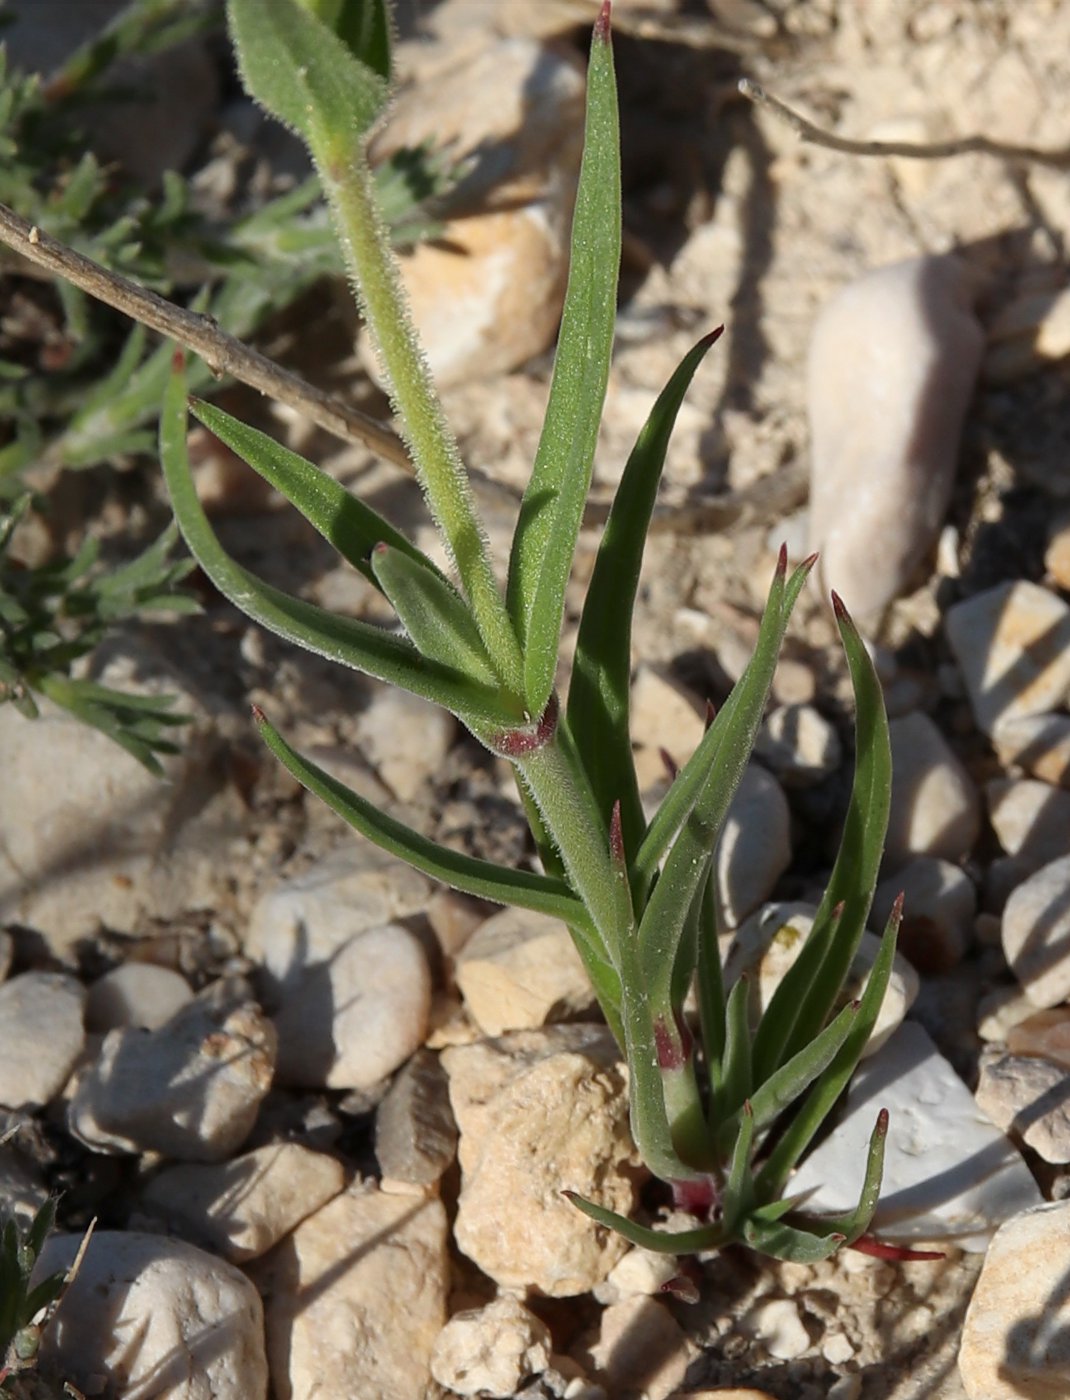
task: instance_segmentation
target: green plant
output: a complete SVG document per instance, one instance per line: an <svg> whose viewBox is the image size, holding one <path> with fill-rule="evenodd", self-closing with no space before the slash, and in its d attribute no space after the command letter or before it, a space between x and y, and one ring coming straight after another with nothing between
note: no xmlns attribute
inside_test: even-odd
<svg viewBox="0 0 1070 1400"><path fill-rule="evenodd" d="M13 1219L6 1219L0 1232L0 1378L0 1391L11 1390L19 1373L35 1369L43 1324L38 1318L43 1313L47 1319L48 1312L60 1297L66 1284L67 1276L63 1271L50 1275L32 1288L30 1280L38 1258L54 1223L56 1203L51 1197L37 1212L24 1234Z"/></svg>
<svg viewBox="0 0 1070 1400"><path fill-rule="evenodd" d="M158 754L177 752L177 746L166 737L169 730L189 722L189 716L172 712L173 696L131 695L71 674L74 663L90 654L116 622L150 613L186 613L200 609L193 595L174 588L193 568L193 561L168 559L177 534L173 526L134 560L108 573L96 568L99 544L89 539L73 558L61 557L34 568L21 567L7 559L16 525L31 507L31 496L24 492L7 512L0 511L0 704L10 702L29 719L39 716L38 697L43 696L107 735L154 773L162 773Z"/></svg>
<svg viewBox="0 0 1070 1400"><path fill-rule="evenodd" d="M589 69L585 151L573 227L571 272L544 428L513 538L505 594L499 589L459 455L411 329L363 153L365 137L384 108L391 78L386 5L372 0L228 0L232 34L248 91L306 141L322 182L365 320L373 333L418 476L449 553L453 575L442 572L391 525L310 463L209 404L192 402L194 416L278 489L393 604L405 636L331 614L263 583L223 551L197 500L186 455L187 393L179 355L162 416L161 455L177 519L193 554L219 589L251 618L298 645L437 702L454 712L478 740L513 763L545 874L508 870L437 846L393 820L295 752L260 712L256 720L268 745L291 772L362 834L438 879L476 895L552 914L568 924L629 1068L633 1133L645 1163L705 1220L683 1235L658 1232L573 1197L584 1213L646 1247L684 1253L740 1240L767 1254L804 1261L821 1258L867 1231L879 1190L887 1116L875 1125L859 1206L842 1219L806 1219L783 1192L791 1172L841 1093L871 1032L890 974L898 919L891 919L861 999L837 1008L869 909L886 828L890 783L888 735L880 689L860 638L838 598L833 601L857 702L857 768L840 851L812 935L752 1034L743 979L725 995L718 953L711 867L719 833L755 740L783 635L813 559L789 574L781 551L752 661L651 820L644 820L628 729L630 626L644 544L668 439L680 403L716 332L694 346L659 398L627 464L603 536L583 609L567 704L554 691L566 588L588 488L610 363L620 238L618 125L607 2L596 25ZM693 986L700 1011L697 1040L683 1008Z"/></svg>

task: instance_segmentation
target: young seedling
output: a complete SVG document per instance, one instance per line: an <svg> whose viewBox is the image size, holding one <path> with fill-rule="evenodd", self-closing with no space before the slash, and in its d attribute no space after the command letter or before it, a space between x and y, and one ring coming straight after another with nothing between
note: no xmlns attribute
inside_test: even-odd
<svg viewBox="0 0 1070 1400"><path fill-rule="evenodd" d="M192 552L216 586L250 618L296 644L451 709L484 746L513 764L545 874L508 869L438 846L376 808L295 751L258 710L255 719L266 742L288 770L363 835L426 873L473 895L554 915L568 925L629 1068L632 1129L644 1161L701 1220L684 1234L655 1231L573 1196L578 1209L642 1246L681 1254L741 1241L770 1256L813 1261L865 1236L879 1194L887 1116L876 1121L857 1209L837 1219L808 1219L784 1192L794 1167L845 1088L874 1026L891 970L899 911L891 917L862 996L841 1008L840 997L868 915L887 823L891 757L880 688L863 644L839 598L833 601L856 699L856 772L840 850L812 932L756 1028L749 1026L743 980L726 993L719 958L712 867L716 844L761 723L780 645L813 559L790 572L781 550L752 659L651 820L644 817L629 738L630 629L644 544L670 433L687 387L719 332L708 335L688 353L656 402L626 465L600 545L582 613L567 699L554 690L567 584L590 480L611 357L620 244L618 123L608 1L595 26L589 69L584 153L573 227L571 270L544 427L514 533L504 593L498 584L463 465L413 332L365 154L366 138L385 108L391 77L389 16L383 1L229 0L228 19L248 92L304 140L316 165L366 324L373 336L418 479L447 549L450 569L443 571L384 519L306 460L209 404L189 401L178 355L161 422L161 454L176 516ZM323 610L265 583L225 553L197 500L186 450L188 410L283 495L392 604L402 628L397 633ZM697 1026L684 1011L692 988L698 1004Z"/></svg>

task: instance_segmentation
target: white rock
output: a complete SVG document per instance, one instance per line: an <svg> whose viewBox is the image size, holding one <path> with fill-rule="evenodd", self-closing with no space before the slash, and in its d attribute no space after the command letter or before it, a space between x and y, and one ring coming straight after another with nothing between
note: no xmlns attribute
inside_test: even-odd
<svg viewBox="0 0 1070 1400"><path fill-rule="evenodd" d="M413 316L437 382L447 385L512 369L551 344L560 314L567 272L567 243L582 144L584 83L581 69L566 53L520 38L489 43L484 37L474 52L443 51L439 68L423 57L421 80L398 99L383 133L374 142L374 157L426 141L449 145L451 160L469 158L471 164L451 205L460 216L447 221L442 240L422 243L400 257L402 277L413 307Z"/></svg>
<svg viewBox="0 0 1070 1400"><path fill-rule="evenodd" d="M725 986L732 986L742 972L750 972L749 1012L752 1025L756 1025L784 976L797 959L812 928L818 907L803 903L774 903L765 906L749 918L736 933L725 966ZM874 1054L900 1024L918 994L919 983L916 971L897 953L884 1000L871 1036L864 1052L866 1056ZM847 983L841 996L841 1004L858 995L873 965L881 941L876 935L864 931Z"/></svg>
<svg viewBox="0 0 1070 1400"><path fill-rule="evenodd" d="M290 1142L265 1146L221 1164L185 1165L162 1169L142 1191L141 1203L176 1229L237 1264L266 1252L303 1220L341 1192L345 1185L345 1171L337 1159Z"/></svg>
<svg viewBox="0 0 1070 1400"><path fill-rule="evenodd" d="M1070 716L1063 714L1043 714L1026 716L1001 722L992 736L997 755L1005 768L1017 766L1041 781L1065 788L1070 787Z"/></svg>
<svg viewBox="0 0 1070 1400"><path fill-rule="evenodd" d="M549 1329L512 1295L501 1295L484 1308L463 1311L453 1316L439 1335L432 1351L431 1372L436 1382L452 1392L464 1396L513 1397L524 1382L543 1373L550 1364L551 1340Z"/></svg>
<svg viewBox="0 0 1070 1400"><path fill-rule="evenodd" d="M668 772L660 751L664 749L679 769L688 760L705 733L705 719L698 699L677 682L646 665L640 665L631 686L629 717L632 741L637 746L635 760L640 789L644 792L666 782Z"/></svg>
<svg viewBox="0 0 1070 1400"><path fill-rule="evenodd" d="M612 1269L602 1290L608 1301L616 1301L625 1296L651 1296L659 1294L663 1286L679 1273L679 1264L675 1255L656 1253L638 1247L630 1249Z"/></svg>
<svg viewBox="0 0 1070 1400"><path fill-rule="evenodd" d="M1056 594L1033 583L1021 580L1002 584L967 599L949 609L945 623L949 642L959 665L978 727L990 736L1005 722L1056 710L1070 688L1070 608Z"/></svg>
<svg viewBox="0 0 1070 1400"><path fill-rule="evenodd" d="M1003 949L1008 963L1026 994L1037 1007L1051 1007L1070 999L1070 856L1065 856L1041 868L1013 891L1004 910L1002 930Z"/></svg>
<svg viewBox="0 0 1070 1400"><path fill-rule="evenodd" d="M1070 793L1043 782L1028 779L1012 780L999 779L987 783L985 790L991 823L1003 849L1009 855L1018 856L1036 868L1053 861L1067 852L1067 835L1070 830Z"/></svg>
<svg viewBox="0 0 1070 1400"><path fill-rule="evenodd" d="M824 586L838 591L858 621L873 622L909 582L935 544L950 498L962 425L977 374L984 337L972 310L975 287L972 272L953 255L920 257L872 271L842 290L822 312L811 338L808 369L808 400L811 434L810 548L822 551L819 567Z"/></svg>
<svg viewBox="0 0 1070 1400"><path fill-rule="evenodd" d="M50 1102L64 1086L84 1045L83 1011L85 993L80 981L67 975L44 972L26 972L0 986L0 1045L4 1046L0 1061L0 1105L10 1108L40 1107Z"/></svg>
<svg viewBox="0 0 1070 1400"><path fill-rule="evenodd" d="M1036 1013L1036 1005L1016 986L998 986L982 997L977 1005L978 1035L985 1041L1004 1041L1012 1027Z"/></svg>
<svg viewBox="0 0 1070 1400"><path fill-rule="evenodd" d="M848 1211L857 1204L868 1143L880 1108L887 1108L890 1115L881 1198L871 1229L879 1238L892 1242L949 1241L970 1252L983 1252L993 1230L1014 1214L1039 1202L1040 1194L1033 1177L1010 1142L978 1109L972 1095L920 1025L905 1022L878 1054L865 1061L849 1087L843 1116L831 1134L803 1163L789 1184L790 1193L808 1192L804 1208L815 1213Z"/></svg>
<svg viewBox="0 0 1070 1400"><path fill-rule="evenodd" d="M97 1061L81 1076L69 1109L69 1125L73 1133L94 1150L123 1153L157 1152L180 1160L215 1162L231 1157L249 1134L274 1075L276 1042L273 1027L254 1002L231 1000L224 991L198 997L158 1030L119 1029L106 1036Z"/></svg>
<svg viewBox="0 0 1070 1400"><path fill-rule="evenodd" d="M437 705L397 688L376 689L369 706L358 716L357 736L362 749L384 783L403 801L411 801L425 791L432 776L441 770L456 733L456 721L451 714Z"/></svg>
<svg viewBox="0 0 1070 1400"><path fill-rule="evenodd" d="M569 1019L594 1005L594 993L582 961L566 926L559 920L527 910L507 908L487 919L470 937L455 965L455 976L469 1013L485 1035L496 1036L508 1030L537 1028L552 1020Z"/></svg>
<svg viewBox="0 0 1070 1400"><path fill-rule="evenodd" d="M296 978L288 982L283 1003L274 1020L278 1039L278 1075L284 1083L310 1088L367 1089L393 1072L422 1044L428 1028L431 998L431 976L422 944L411 932L397 924L363 932L340 946L328 960L306 966Z"/></svg>
<svg viewBox="0 0 1070 1400"><path fill-rule="evenodd" d="M806 704L780 705L769 712L759 733L754 751L786 785L805 786L819 781L839 767L842 757L842 748L835 727L813 706Z"/></svg>
<svg viewBox="0 0 1070 1400"><path fill-rule="evenodd" d="M965 1317L958 1360L959 1372L969 1400L1054 1400L1065 1395L1070 1363L1070 1300L1066 1287L1066 1266L1070 1251L1070 1201L1042 1205L1005 1222L993 1239Z"/></svg>
<svg viewBox="0 0 1070 1400"><path fill-rule="evenodd" d="M1007 1047L1014 1055L1039 1056L1070 1070L1070 1005L1063 1006L1036 1011L1020 1019L1008 1028L1006 1035Z"/></svg>
<svg viewBox="0 0 1070 1400"><path fill-rule="evenodd" d="M987 1055L982 1058L976 1097L979 1107L1001 1128L1019 1138L1047 1162L1065 1164L1070 1161L1070 1108L1066 1068L1048 1060L1029 1056L1007 1055Z"/></svg>
<svg viewBox="0 0 1070 1400"><path fill-rule="evenodd" d="M717 849L714 866L717 896L723 927L734 928L770 894L778 879L791 863L790 812L787 800L776 779L758 764L752 763L747 766L729 810Z"/></svg>
<svg viewBox="0 0 1070 1400"><path fill-rule="evenodd" d="M86 1005L86 1023L89 1030L100 1033L123 1027L157 1029L193 998L193 993L184 977L171 969L150 963L130 961L122 964L99 978L89 986Z"/></svg>
<svg viewBox="0 0 1070 1400"><path fill-rule="evenodd" d="M351 842L298 875L284 881L263 895L255 906L244 945L246 954L260 965L270 989L277 994L298 978L304 966L324 962L341 946L356 935L423 911L431 895L431 886L426 877L367 841Z"/></svg>
<svg viewBox="0 0 1070 1400"><path fill-rule="evenodd" d="M655 1400L663 1400L682 1384L692 1353L688 1338L664 1305L647 1297L636 1296L625 1299L606 1308L602 1315L599 1338L591 1352L593 1362L611 1395L639 1392Z"/></svg>
<svg viewBox="0 0 1070 1400"><path fill-rule="evenodd" d="M980 829L981 813L977 788L931 719L917 711L890 722L893 774L891 804L885 854L885 869L893 869L913 855L934 855L955 863L969 855Z"/></svg>
<svg viewBox="0 0 1070 1400"><path fill-rule="evenodd" d="M431 1387L430 1361L433 1344L445 1324L448 1282L447 1221L441 1201L386 1194L357 1184L306 1220L253 1270L266 1300L266 1326L273 1395L279 1400L352 1400L365 1396L381 1400L425 1400Z"/></svg>
<svg viewBox="0 0 1070 1400"><path fill-rule="evenodd" d="M87 1393L100 1394L104 1383L116 1394L184 1400L265 1400L268 1382L262 1305L255 1287L233 1266L181 1241L135 1232L96 1231L54 1321L44 1331L41 1348L41 1370L62 1376ZM56 1234L47 1241L34 1274L36 1280L71 1266L82 1237Z"/></svg>
<svg viewBox="0 0 1070 1400"><path fill-rule="evenodd" d="M454 1234L459 1248L503 1288L536 1288L547 1296L564 1297L584 1293L603 1280L626 1249L623 1239L597 1227L564 1198L561 1191L570 1189L624 1215L634 1207L638 1165L629 1130L626 1078L615 1042L606 1027L571 1025L509 1034L499 1039L445 1049L441 1057L450 1079L450 1096L461 1135L459 1145L462 1185Z"/></svg>
<svg viewBox="0 0 1070 1400"><path fill-rule="evenodd" d="M153 776L102 733L45 702L40 719L29 721L9 705L0 706L0 773L4 774L0 819L0 921L32 926L60 950L97 933L100 924L120 932L138 929L151 919L171 917L192 908L212 908L225 898L227 861L219 856L240 835L246 815L234 790L218 792L219 782L206 771L207 749L191 731L182 731L182 754L164 758L169 781ZM146 688L138 679L157 660L141 646L138 663L108 665L93 679L134 692L150 689L178 694L177 710L193 712L204 708L161 668L161 680Z"/></svg>
<svg viewBox="0 0 1070 1400"><path fill-rule="evenodd" d="M748 1311L741 1321L741 1326L746 1333L762 1341L771 1355L781 1360L792 1360L804 1355L811 1345L809 1335L800 1318L796 1305L788 1299L769 1299L760 1303Z"/></svg>
<svg viewBox="0 0 1070 1400"><path fill-rule="evenodd" d="M913 967L925 973L943 973L960 963L972 939L977 907L976 889L970 877L960 867L935 857L920 855L877 886L870 918L873 928L883 928L899 893L904 894L904 912L896 945Z"/></svg>

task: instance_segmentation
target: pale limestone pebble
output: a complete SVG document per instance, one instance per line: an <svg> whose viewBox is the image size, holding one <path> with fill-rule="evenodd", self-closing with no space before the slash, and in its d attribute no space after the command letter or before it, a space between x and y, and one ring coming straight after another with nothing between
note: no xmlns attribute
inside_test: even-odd
<svg viewBox="0 0 1070 1400"><path fill-rule="evenodd" d="M837 770L842 760L842 749L836 729L814 706L802 704L776 706L767 716L759 732L754 751L787 786L810 786Z"/></svg>
<svg viewBox="0 0 1070 1400"><path fill-rule="evenodd" d="M1070 714L1040 714L1002 721L991 735L997 756L1005 768L1018 767L1035 778L1063 789L1070 787Z"/></svg>
<svg viewBox="0 0 1070 1400"><path fill-rule="evenodd" d="M1040 370L1070 355L1070 287L1043 291L1027 291L1003 308L987 326L988 345L982 366L984 378L991 383L1008 383Z"/></svg>
<svg viewBox="0 0 1070 1400"><path fill-rule="evenodd" d="M568 928L558 919L529 910L506 908L486 919L469 939L455 963L455 978L469 1013L485 1035L495 1036L509 1030L537 1028L554 1020L572 1019L595 1004L591 983Z"/></svg>
<svg viewBox="0 0 1070 1400"><path fill-rule="evenodd" d="M968 1252L983 1252L993 1231L1009 1217L1040 1202L1039 1188L1015 1148L979 1109L971 1093L922 1027L907 1020L880 1051L861 1066L849 1087L843 1111L835 1130L803 1162L787 1186L791 1194L806 1193L806 1209L815 1213L841 1213L857 1205L869 1140L881 1108L890 1114L881 1197L870 1229L881 1239L894 1243L949 1242Z"/></svg>
<svg viewBox="0 0 1070 1400"><path fill-rule="evenodd" d="M457 1129L450 1104L447 1078L437 1055L423 1049L418 1051L398 1073L376 1113L375 1130L375 1152L382 1176L383 1190L426 1189L434 1187L452 1163L456 1155Z"/></svg>
<svg viewBox="0 0 1070 1400"><path fill-rule="evenodd" d="M1007 962L1028 998L1038 1007L1054 1007L1070 998L1070 856L1065 856L1042 867L1017 887L1008 898L1003 914L1002 941Z"/></svg>
<svg viewBox="0 0 1070 1400"><path fill-rule="evenodd" d="M451 889L441 887L432 894L427 904L426 918L443 956L449 964L459 954L471 936L486 918L488 913L487 906L482 902Z"/></svg>
<svg viewBox="0 0 1070 1400"><path fill-rule="evenodd" d="M410 801L425 793L433 776L440 772L456 735L456 720L452 714L427 700L397 688L376 689L370 704L358 716L356 730L361 749L387 787L402 801Z"/></svg>
<svg viewBox="0 0 1070 1400"><path fill-rule="evenodd" d="M298 1224L345 1189L345 1170L335 1158L293 1142L270 1144L220 1164L184 1165L163 1169L148 1183L141 1195L142 1206L177 1230L236 1264L266 1253Z"/></svg>
<svg viewBox="0 0 1070 1400"><path fill-rule="evenodd" d="M458 994L454 991L439 990L433 994L425 1043L427 1049L437 1051L453 1045L468 1045L482 1038L480 1031L472 1020Z"/></svg>
<svg viewBox="0 0 1070 1400"><path fill-rule="evenodd" d="M664 1400L682 1385L694 1351L693 1345L673 1316L663 1304L645 1296L632 1296L612 1304L603 1311L598 1339L591 1348L590 1361L595 1375L604 1382L611 1395L640 1393L652 1400Z"/></svg>
<svg viewBox="0 0 1070 1400"><path fill-rule="evenodd" d="M1040 1056L1052 1061L1070 1071L1070 1006L1065 1005L1037 1011L1030 1005L1030 1014L1017 1021L1007 1030L1006 1039L1008 1049L1012 1054L1026 1056Z"/></svg>
<svg viewBox="0 0 1070 1400"><path fill-rule="evenodd" d="M950 498L963 420L975 384L984 336L972 309L976 286L971 270L954 255L919 257L871 271L839 292L821 313L811 337L808 365L808 401L811 441L810 548L822 552L818 568L823 587L837 590L858 622L873 623L910 582L936 542Z"/></svg>
<svg viewBox="0 0 1070 1400"><path fill-rule="evenodd" d="M1070 793L1046 783L1028 779L997 779L986 784L985 791L991 824L1004 851L1009 855L1016 856L1036 869L1067 853L1070 842Z"/></svg>
<svg viewBox="0 0 1070 1400"><path fill-rule="evenodd" d="M113 969L93 982L88 989L86 1004L86 1026L92 1032L103 1033L122 1027L158 1028L193 999L193 993L186 979L173 969L146 962L129 961Z"/></svg>
<svg viewBox="0 0 1070 1400"><path fill-rule="evenodd" d="M784 1361L793 1360L805 1354L811 1347L810 1337L800 1318L796 1305L791 1300L774 1298L761 1301L748 1311L740 1321L741 1328L754 1339L760 1341L771 1356Z"/></svg>
<svg viewBox="0 0 1070 1400"><path fill-rule="evenodd" d="M431 975L423 945L415 935L401 925L393 924L359 933L340 946L325 961L305 965L296 978L288 981L283 1001L273 1020L278 1038L278 1076L282 1083L306 1088L367 1089L393 1073L423 1043L428 1029L431 1000Z"/></svg>
<svg viewBox="0 0 1070 1400"><path fill-rule="evenodd" d="M893 774L890 813L883 868L892 870L913 855L934 855L955 863L969 855L981 828L981 809L977 788L933 721L919 711L890 721Z"/></svg>
<svg viewBox="0 0 1070 1400"><path fill-rule="evenodd" d="M514 1296L502 1293L484 1308L463 1311L452 1316L435 1341L431 1357L431 1374L438 1383L455 1394L466 1396L512 1397L522 1384L546 1371L551 1361L551 1338L549 1329Z"/></svg>
<svg viewBox="0 0 1070 1400"><path fill-rule="evenodd" d="M604 1026L572 1025L522 1032L445 1050L441 1058L450 1079L450 1096L460 1133L459 1149L462 1183L454 1235L459 1248L503 1288L534 1288L549 1296L566 1297L584 1293L602 1281L626 1250L624 1240L589 1221L561 1193L568 1188L624 1215L631 1212L642 1173L630 1134L626 1074L611 1034Z"/></svg>
<svg viewBox="0 0 1070 1400"><path fill-rule="evenodd" d="M442 387L511 370L548 347L558 326L568 272L568 237L582 150L584 83L581 66L565 53L519 38L479 44L472 52L450 55L430 87L423 81L400 96L372 150L376 160L401 147L430 139L437 147L449 142L451 159L470 158L470 165L451 199L441 238L399 253L400 272L419 337L436 380ZM378 365L361 346L365 365L378 377Z"/></svg>
<svg viewBox="0 0 1070 1400"><path fill-rule="evenodd" d="M976 1096L977 1104L997 1125L1023 1142L1047 1162L1061 1165L1070 1161L1070 1088L1065 1067L1045 1059L998 1053L982 1057Z"/></svg>
<svg viewBox="0 0 1070 1400"><path fill-rule="evenodd" d="M431 883L418 871L366 841L351 841L299 874L280 882L261 897L253 910L243 947L247 956L259 964L265 982L277 995L299 978L305 966L323 962L356 935L423 912L431 896Z"/></svg>
<svg viewBox="0 0 1070 1400"><path fill-rule="evenodd" d="M645 792L666 780L667 770L660 751L664 749L678 768L686 763L703 738L706 726L699 700L682 686L647 665L640 665L631 686L630 709L630 731L636 748L635 761L640 790Z"/></svg>
<svg viewBox="0 0 1070 1400"><path fill-rule="evenodd" d="M265 1400L268 1386L263 1307L255 1286L235 1267L185 1242L151 1234L96 1230L60 1309L41 1337L40 1370L68 1380L87 1394L114 1393L129 1397L165 1397L169 1400ZM81 1235L55 1234L47 1240L34 1272L35 1281L70 1267L82 1242Z"/></svg>
<svg viewBox="0 0 1070 1400"><path fill-rule="evenodd" d="M107 1034L97 1059L80 1078L68 1111L69 1127L76 1137L95 1151L122 1153L154 1152L183 1161L217 1162L229 1158L249 1136L262 1101L271 1086L275 1067L276 1041L274 1027L254 1002L231 999L223 983L181 1009L168 1023L153 1031L122 1028Z"/></svg>
<svg viewBox="0 0 1070 1400"><path fill-rule="evenodd" d="M903 915L896 946L914 968L924 973L947 972L961 961L971 942L977 910L977 893L973 882L962 868L936 857L919 856L877 885L870 917L871 926L882 929L900 892L904 895Z"/></svg>
<svg viewBox="0 0 1070 1400"><path fill-rule="evenodd" d="M976 723L983 733L994 736L999 726L1011 720L1047 713L1059 707L1070 689L1070 607L1054 593L1029 581L1009 581L966 599L949 609L945 623L949 643L961 670Z"/></svg>
<svg viewBox="0 0 1070 1400"><path fill-rule="evenodd" d="M1038 1013L1036 1006L1016 984L994 987L979 1000L977 1008L977 1028L979 1037L986 1042L1009 1041L1009 1037L1014 1026Z"/></svg>
<svg viewBox="0 0 1070 1400"><path fill-rule="evenodd" d="M735 928L770 895L777 881L791 863L791 815L787 799L777 780L759 764L751 762L745 769L727 815L714 858L715 889L722 925L727 928Z"/></svg>
<svg viewBox="0 0 1070 1400"><path fill-rule="evenodd" d="M76 978L64 974L30 971L19 975L0 986L0 1089L0 1105L14 1109L40 1107L49 1103L64 1087L86 1042L83 1024L84 988Z"/></svg>
<svg viewBox="0 0 1070 1400"><path fill-rule="evenodd" d="M1064 516L1053 523L1050 533L1044 559L1045 567L1049 580L1062 590L1070 589L1070 519Z"/></svg>
<svg viewBox="0 0 1070 1400"><path fill-rule="evenodd" d="M613 1302L629 1296L655 1296L679 1273L679 1263L675 1255L658 1253L637 1247L629 1250L612 1269L597 1295L602 1301Z"/></svg>
<svg viewBox="0 0 1070 1400"><path fill-rule="evenodd" d="M748 1005L752 1024L756 1023L769 1004L776 989L798 957L813 926L818 906L797 902L768 904L749 918L738 930L732 943L725 966L725 982L730 988L744 971L751 976ZM864 1055L873 1055L898 1027L917 996L919 984L917 973L904 958L896 953L884 1000ZM879 949L880 940L875 934L864 932L841 998L843 1003L860 993Z"/></svg>
<svg viewBox="0 0 1070 1400"><path fill-rule="evenodd" d="M1070 1373L1070 1299L1066 1287L1066 1269L1070 1251L1070 1201L1040 1205L1005 1222L992 1240L966 1313L958 1357L958 1370L969 1400L1055 1400L1067 1394L1067 1378Z"/></svg>
<svg viewBox="0 0 1070 1400"><path fill-rule="evenodd" d="M365 1396L381 1400L424 1400L431 1390L430 1354L447 1320L446 1302L449 1284L448 1223L441 1201L381 1192L372 1185L357 1183L299 1224L270 1254L250 1265L250 1272L265 1299L265 1319L272 1392L276 1400L349 1400Z"/></svg>

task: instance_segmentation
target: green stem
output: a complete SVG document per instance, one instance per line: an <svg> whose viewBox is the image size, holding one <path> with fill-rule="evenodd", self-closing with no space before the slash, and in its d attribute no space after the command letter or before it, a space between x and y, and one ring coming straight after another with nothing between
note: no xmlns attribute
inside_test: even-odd
<svg viewBox="0 0 1070 1400"><path fill-rule="evenodd" d="M472 500L469 482L455 439L447 423L425 359L418 346L389 241L378 210L373 178L362 152L354 152L348 132L343 138L323 129L312 114L309 140L336 224L345 260L386 374L394 407L433 516L441 529L473 611L478 630L505 684L517 694L523 693L524 667L517 638L491 567L486 540Z"/></svg>

